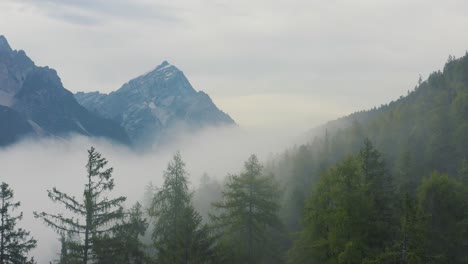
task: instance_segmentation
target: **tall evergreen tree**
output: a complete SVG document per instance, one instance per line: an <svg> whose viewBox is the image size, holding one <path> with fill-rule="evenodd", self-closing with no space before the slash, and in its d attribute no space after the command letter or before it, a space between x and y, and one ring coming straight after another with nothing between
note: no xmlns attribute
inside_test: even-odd
<svg viewBox="0 0 468 264"><path fill-rule="evenodd" d="M187 175L185 168L185 164L182 159L180 153L176 153L164 173L164 184L156 193L154 197L152 206L149 213L154 219L153 239L154 245L157 250L157 263L179 264L196 263L215 263L212 241L209 235L206 225L202 224L200 215L194 209L191 202L191 195L188 190Z"/></svg>
<svg viewBox="0 0 468 264"><path fill-rule="evenodd" d="M395 197L394 188L391 177L387 171L383 160L379 151L375 149L370 140L366 138L359 154L361 161L363 179L366 185L366 192L372 204L371 215L371 219L369 219L367 234L368 245L374 252L369 254L377 254L393 243L392 234L395 234L397 223L397 219L395 213Z"/></svg>
<svg viewBox="0 0 468 264"><path fill-rule="evenodd" d="M57 202L65 206L75 217L67 217L61 214L51 214L44 212L39 213L34 212L35 217L41 219L46 224L62 235L69 233L76 236L80 239L79 245L81 254L80 258L84 264L93 263L97 257L96 252L103 249L97 246L107 246L100 243L95 243L102 237L111 233L114 229L118 228L117 221L123 217L123 212L122 203L127 199L124 197L120 197L113 199L109 199L106 194L114 189L114 181L112 177L113 168L106 168L108 161L92 147L88 152L88 159L86 167L87 171L87 182L84 189L82 200L76 198L60 191L55 188L48 190L48 196L53 202Z"/></svg>
<svg viewBox="0 0 468 264"><path fill-rule="evenodd" d="M252 155L245 163L243 172L239 175L231 175L222 193L223 200L213 204L216 213L212 215L213 227L219 231L224 242L228 248L234 250L234 254L237 255L235 262L250 263L263 263L266 258L266 254L274 252L267 252L264 247L268 242L268 229L280 226L280 222L278 217L279 201L278 190L272 176L266 176L262 174L262 166L255 155Z"/></svg>
<svg viewBox="0 0 468 264"><path fill-rule="evenodd" d="M10 186L3 181L0 186L0 216L1 220L0 233L0 264L35 263L33 258L28 258L27 254L31 250L36 247L36 240L30 236L29 232L21 228L16 228L17 222L21 220L23 216L22 212L17 215L12 215L12 212L20 206L20 202L13 202L14 195L13 190L8 187Z"/></svg>
<svg viewBox="0 0 468 264"><path fill-rule="evenodd" d="M344 160L323 173L319 182L307 201L305 209L305 215L302 223L303 227L288 255L288 263L361 263L367 254L366 231L370 214L371 204L367 196L359 157L349 156Z"/></svg>

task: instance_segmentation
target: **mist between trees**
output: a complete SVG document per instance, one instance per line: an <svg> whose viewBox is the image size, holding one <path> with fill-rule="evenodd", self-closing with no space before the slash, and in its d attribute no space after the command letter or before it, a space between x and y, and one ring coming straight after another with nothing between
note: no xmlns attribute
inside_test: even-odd
<svg viewBox="0 0 468 264"><path fill-rule="evenodd" d="M0 153L5 182L10 184L2 196L9 197L12 189L22 203L12 215L3 208L3 217L13 217L18 225L2 226L2 230L17 230L16 241L31 241L24 251L12 250L23 257L35 244L42 249L30 252L42 263L50 261L76 261L94 263L468 263L468 203L467 118L468 56L458 59L451 58L442 71L435 72L398 100L374 109L355 113L347 117L331 122L315 131L311 141L284 150L290 143L287 139L285 147L275 135L263 142L268 133L261 133L258 137L234 138L232 132L216 130L191 140L180 141L181 152L170 155L141 154L129 155L125 149L109 144L99 144L109 156L109 166L90 166L90 159L78 150L90 141L82 140L72 145L47 143L48 153L43 156L44 146L25 143ZM107 195L97 195L89 189L100 181L90 182L84 175L95 175L104 185ZM263 163L253 153L260 153L262 158L273 152ZM25 233L13 228L24 225L28 227ZM25 212L23 220L15 218L21 210ZM156 169L163 172L163 177L158 179ZM123 194L132 202L125 204ZM48 230L39 219L53 228ZM71 202L63 207L61 200ZM38 219L30 217L34 210ZM113 165L116 171L106 171ZM115 186L111 181L116 176Z"/></svg>
<svg viewBox="0 0 468 264"><path fill-rule="evenodd" d="M60 246L50 263L466 263L468 256L466 251L467 237L468 165L464 162L455 176L434 172L418 182L411 177L393 177L382 155L368 138L364 139L357 152L333 162L329 150L329 137L325 135L318 148L309 149L304 145L271 159L263 166L255 154L248 157L238 174L230 174L220 181L205 174L200 178L201 182L195 191L190 190L186 165L180 152L174 153L163 173L163 183L159 185L149 184L142 190L143 198L127 209L123 207L126 198L115 192L112 163L93 147L89 149L83 172L86 177L81 192L67 193L52 185L48 192L49 202L58 204L62 208L57 213L34 211L35 218L57 234ZM14 191L3 182L0 195L1 202L0 257L2 263L36 263L28 254L38 243L28 231L18 227L22 217L20 203L15 200ZM307 168L321 171L316 178L312 177L306 182L296 178L275 175L287 171L298 177L306 173ZM400 164L400 174L409 175L411 160L406 154ZM311 159L319 162L311 168ZM321 159L312 158L320 152Z"/></svg>

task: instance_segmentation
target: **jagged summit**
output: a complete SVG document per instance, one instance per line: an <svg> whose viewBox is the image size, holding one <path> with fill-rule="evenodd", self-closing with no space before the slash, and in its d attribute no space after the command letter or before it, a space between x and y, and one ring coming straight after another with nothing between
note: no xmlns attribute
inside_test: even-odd
<svg viewBox="0 0 468 264"><path fill-rule="evenodd" d="M4 36L0 36L0 146L11 144L26 135L39 136L65 136L71 134L80 134L93 137L103 137L124 143L129 143L128 137L123 129L116 123L112 121L91 113L77 102L72 93L65 89L56 71L48 67L39 67L22 51L12 50Z"/></svg>
<svg viewBox="0 0 468 264"><path fill-rule="evenodd" d="M145 77L156 78L161 77L161 76L166 79L173 77L178 74L183 72L175 66L169 63L168 61L164 60L161 64L157 66L152 70L134 79L137 79L141 77Z"/></svg>
<svg viewBox="0 0 468 264"><path fill-rule="evenodd" d="M164 60L161 64L156 67L155 70L158 70L162 68L171 66L171 65L168 61Z"/></svg>
<svg viewBox="0 0 468 264"><path fill-rule="evenodd" d="M11 51L12 51L12 50L6 38L2 35L0 35L0 50Z"/></svg>
<svg viewBox="0 0 468 264"><path fill-rule="evenodd" d="M96 93L80 93L74 94L78 101L89 110L119 122L133 141L138 145L146 145L150 142L161 139L175 126L181 124L190 129L213 125L236 124L229 116L217 108L208 95L200 91L196 91L182 72L175 66L164 60L160 65L151 71L127 82L119 89L107 95Z"/></svg>

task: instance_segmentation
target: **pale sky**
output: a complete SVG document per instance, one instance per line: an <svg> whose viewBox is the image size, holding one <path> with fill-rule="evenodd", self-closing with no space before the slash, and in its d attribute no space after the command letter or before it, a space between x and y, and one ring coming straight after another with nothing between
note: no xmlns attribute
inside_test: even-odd
<svg viewBox="0 0 468 264"><path fill-rule="evenodd" d="M57 70L66 88L72 91L92 91L109 92L120 88L123 83L155 67L165 59L183 71L196 89L207 92L221 109L228 113L243 127L293 125L300 124L312 127L330 119L390 102L414 87L420 74L425 78L433 71L441 69L449 54L461 57L468 49L468 1L460 0L287 0L168 0L0 0L0 34L4 34L14 49L23 49L38 66L49 66Z"/></svg>

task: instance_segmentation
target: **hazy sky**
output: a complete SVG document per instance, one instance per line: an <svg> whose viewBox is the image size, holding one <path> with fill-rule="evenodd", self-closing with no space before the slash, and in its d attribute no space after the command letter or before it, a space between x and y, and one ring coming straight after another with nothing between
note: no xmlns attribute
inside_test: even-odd
<svg viewBox="0 0 468 264"><path fill-rule="evenodd" d="M449 54L463 56L468 47L468 1L460 0L321 0L185 0L0 0L0 33L6 36L13 48L22 49L40 66L49 65L57 70L66 88L72 91L94 91L109 92L118 88L127 81L153 68L165 59L185 72L195 89L207 92L221 109L227 112L243 126L271 126L300 123L313 125L326 120L391 101L414 87L420 73L425 78L431 72L442 68Z"/></svg>

